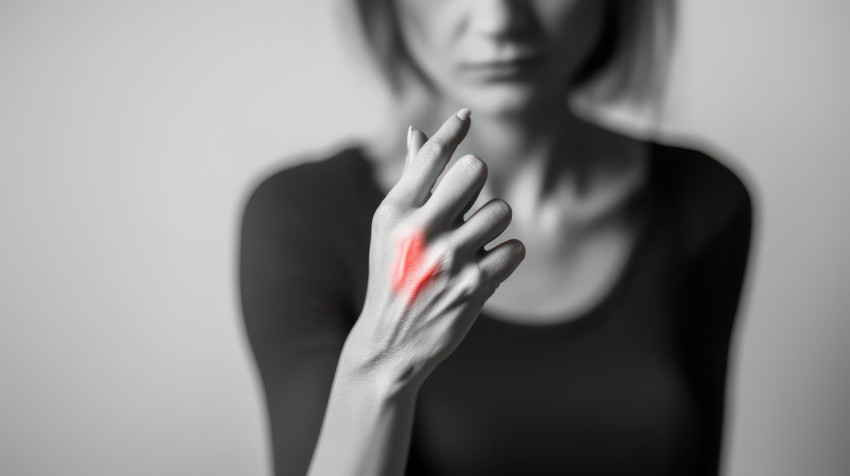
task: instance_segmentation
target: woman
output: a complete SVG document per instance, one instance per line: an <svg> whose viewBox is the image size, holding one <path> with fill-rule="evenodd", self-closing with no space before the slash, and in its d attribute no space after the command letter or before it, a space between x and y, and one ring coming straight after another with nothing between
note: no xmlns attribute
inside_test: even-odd
<svg viewBox="0 0 850 476"><path fill-rule="evenodd" d="M373 47L398 97L398 112L387 121L418 124L404 138L395 133L331 157L283 170L264 181L253 193L244 213L241 249L241 284L245 322L266 390L277 475L434 474L717 474L721 444L727 351L748 254L751 220L750 194L733 172L702 152L624 136L578 117L565 99L581 93L592 106L604 98L652 100L658 42L673 5L670 1L596 0L361 0L358 4Z"/></svg>

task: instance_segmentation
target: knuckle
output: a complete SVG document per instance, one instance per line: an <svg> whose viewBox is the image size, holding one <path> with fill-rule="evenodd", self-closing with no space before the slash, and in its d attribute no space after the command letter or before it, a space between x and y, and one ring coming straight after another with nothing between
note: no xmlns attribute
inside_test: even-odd
<svg viewBox="0 0 850 476"><path fill-rule="evenodd" d="M450 272L453 272L456 268L459 258L458 252L456 248L448 246L443 246L440 252L441 254L442 267Z"/></svg>
<svg viewBox="0 0 850 476"><path fill-rule="evenodd" d="M386 202L382 202L376 209L373 215L373 222L377 222L384 221L389 218L393 213L393 207Z"/></svg>
<svg viewBox="0 0 850 476"><path fill-rule="evenodd" d="M458 161L461 167L463 167L472 174L476 176L486 174L487 170L486 164L480 159L472 155L468 155L463 157Z"/></svg>
<svg viewBox="0 0 850 476"><path fill-rule="evenodd" d="M505 201L501 199L494 199L492 206L494 215L495 213L499 219L510 219L512 216L512 209L509 204Z"/></svg>
<svg viewBox="0 0 850 476"><path fill-rule="evenodd" d="M400 210L398 206L388 201L383 201L376 209L373 215L372 222L373 229L376 228L382 228L388 226L396 220L400 214Z"/></svg>
<svg viewBox="0 0 850 476"><path fill-rule="evenodd" d="M478 265L473 263L468 266L465 271L463 277L464 288L471 293L477 293L481 288L484 281L484 276L482 270Z"/></svg>
<svg viewBox="0 0 850 476"><path fill-rule="evenodd" d="M409 223L413 226L420 228L432 230L440 226L441 226L438 215L434 213L428 202L425 205L413 211L408 215Z"/></svg>
<svg viewBox="0 0 850 476"><path fill-rule="evenodd" d="M448 145L442 140L438 138L432 138L420 149L420 153L426 158L437 158L442 156L446 153L448 149Z"/></svg>

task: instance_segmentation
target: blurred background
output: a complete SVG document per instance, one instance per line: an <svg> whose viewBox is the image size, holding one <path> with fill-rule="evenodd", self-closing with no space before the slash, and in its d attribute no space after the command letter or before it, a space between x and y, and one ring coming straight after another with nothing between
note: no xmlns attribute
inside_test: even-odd
<svg viewBox="0 0 850 476"><path fill-rule="evenodd" d="M0 380L0 475L267 475L272 467L259 378L243 331L236 278L238 225L247 194L268 173L299 161L322 157L379 126L390 101L353 39L355 22L339 7L345 0L219 2L215 1L0 0ZM757 229L733 347L724 465L726 475L850 475L850 226L850 106L849 3L843 0L681 1L679 35L662 126L663 141L688 144L717 155L747 181L755 198Z"/></svg>

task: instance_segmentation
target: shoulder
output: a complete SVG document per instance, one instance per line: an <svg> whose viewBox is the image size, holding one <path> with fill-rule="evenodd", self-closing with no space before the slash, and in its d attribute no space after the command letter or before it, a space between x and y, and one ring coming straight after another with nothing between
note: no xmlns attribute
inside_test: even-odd
<svg viewBox="0 0 850 476"><path fill-rule="evenodd" d="M294 160L290 166L275 171L263 177L251 190L247 203L247 208L265 205L287 206L287 204L296 205L300 208L309 207L319 210L331 204L340 204L339 197L353 192L352 187L357 184L357 179L363 179L365 162L354 148L347 148L327 157L322 158L308 157Z"/></svg>
<svg viewBox="0 0 850 476"><path fill-rule="evenodd" d="M676 210L685 240L697 248L713 240L733 227L738 228L737 233L743 233L745 228L748 235L753 212L753 201L750 187L742 177L741 173L735 170L728 159L705 149L667 143L653 142L655 177L666 201Z"/></svg>
<svg viewBox="0 0 850 476"><path fill-rule="evenodd" d="M240 226L240 257L244 280L261 279L290 279L293 273L311 282L322 282L335 289L343 289L342 274L333 270L343 269L347 258L346 235L342 230L347 229L352 200L350 190L357 181L351 178L361 167L355 153L349 148L321 159L302 159L295 164L268 174L251 188L243 207Z"/></svg>
<svg viewBox="0 0 850 476"><path fill-rule="evenodd" d="M330 156L322 158L302 158L286 168L277 170L264 176L249 191L243 210L243 223L253 221L264 227L295 222L303 223L304 227L323 228L347 220L352 216L368 212L374 197L370 164L357 149L352 147L344 149Z"/></svg>
<svg viewBox="0 0 850 476"><path fill-rule="evenodd" d="M242 210L241 225L243 241L259 237L268 240L310 242L317 245L326 244L336 233L328 233L347 215L346 205L352 202L352 189L357 181L352 179L361 167L354 149L345 149L331 156L320 159L302 159L287 167L268 174L250 189Z"/></svg>
<svg viewBox="0 0 850 476"><path fill-rule="evenodd" d="M288 254L290 260L304 260L308 255L324 261L333 261L333 267L355 256L364 242L368 246L371 217L380 199L372 178L370 164L357 148L348 148L328 157L317 160L306 159L288 167L268 174L252 187L243 205L240 225L241 247L246 256L255 256L258 261L269 260L269 256ZM291 257L294 250L305 256Z"/></svg>

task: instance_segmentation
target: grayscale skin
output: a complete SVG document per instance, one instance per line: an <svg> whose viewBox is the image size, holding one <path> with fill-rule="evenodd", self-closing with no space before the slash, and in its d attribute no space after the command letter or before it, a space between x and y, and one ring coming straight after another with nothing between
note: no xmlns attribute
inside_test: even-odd
<svg viewBox="0 0 850 476"><path fill-rule="evenodd" d="M565 315L567 309L579 309L601 294L620 269L637 225L622 218L620 198L639 186L643 162L635 158L632 140L578 120L566 108L567 83L594 45L603 21L599 0L396 0L400 30L412 56L435 84L424 108L401 101L397 116L424 130L436 130L429 139L418 129L409 129L407 140L397 133L382 136L370 152L384 167L386 197L373 216L367 291L364 307L346 341L339 359L320 434L308 472L310 476L403 475L407 458L417 394L422 382L461 342L483 308L503 296L497 308L523 307L522 315ZM416 292L394 286L393 270L398 268L405 240L419 230L425 238L424 263L438 265L440 271ZM530 54L544 57L543 65L524 77L523 62L511 63L511 58ZM528 44L511 40L514 31L529 31L536 42ZM453 156L460 144L477 155ZM544 177L551 178L554 185L544 189Z"/></svg>
<svg viewBox="0 0 850 476"><path fill-rule="evenodd" d="M486 252L482 249L506 229L511 219L511 208L501 199L490 200L464 222L463 215L475 199L487 179L486 163L473 155L463 156L447 171L439 184L435 183L470 126L470 111L465 109L452 116L427 142L422 132L411 130L409 160L400 179L379 206L373 218L369 281L363 310L349 337L352 350L365 367L379 367L395 390L402 386L418 386L428 373L460 343L485 302L521 262L526 253L520 240L509 240ZM418 231L425 237L424 259L437 266L436 275L419 289L395 289L389 282L392 270L400 264L403 241Z"/></svg>

